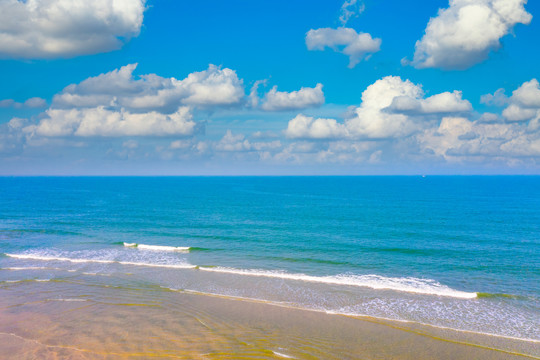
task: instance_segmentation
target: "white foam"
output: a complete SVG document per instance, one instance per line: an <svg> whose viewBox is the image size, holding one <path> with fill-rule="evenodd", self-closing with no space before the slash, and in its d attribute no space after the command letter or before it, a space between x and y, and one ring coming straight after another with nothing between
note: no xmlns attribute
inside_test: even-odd
<svg viewBox="0 0 540 360"><path fill-rule="evenodd" d="M49 256L45 256L30 254L5 254L6 256L19 259L37 260L44 261L64 261L74 263L89 263L112 264L117 264L139 266L152 267L165 268L184 269L188 269L195 268L195 266L187 263L179 264L164 264L154 263L134 262L128 261L106 260L100 259L78 258L57 257Z"/></svg>
<svg viewBox="0 0 540 360"><path fill-rule="evenodd" d="M41 267L8 267L6 268L2 268L1 270L19 271L30 270L64 270L59 268Z"/></svg>
<svg viewBox="0 0 540 360"><path fill-rule="evenodd" d="M191 247L176 247L172 246L152 245L143 244L131 243L127 243L125 242L123 243L125 247L132 247L143 250L160 251L170 251L185 252L189 252L190 248Z"/></svg>
<svg viewBox="0 0 540 360"><path fill-rule="evenodd" d="M477 297L477 293L455 290L430 279L421 279L409 277L401 278L386 277L377 275L346 275L324 276L314 276L303 274L295 274L275 271L244 269L239 269L220 267L211 268L207 267L200 267L199 270L206 271L224 273L239 275L275 278L290 280L312 282L339 285L366 287L379 290L390 290L421 294L430 295L444 296L457 298L470 299Z"/></svg>
<svg viewBox="0 0 540 360"><path fill-rule="evenodd" d="M127 261L93 258L71 258L59 256L46 256L35 254L5 254L13 258L47 261L65 261L75 263L87 263L116 264L162 268L181 269L198 269L202 271L232 274L236 275L261 277L338 285L348 286L365 287L380 290L390 290L420 294L442 296L466 299L477 298L476 292L466 292L453 289L434 280L428 279L421 279L410 277L387 277L376 275L352 275L316 276L299 273L289 273L281 271L274 271L251 269L240 269L221 267L200 267L187 263L155 263L131 261Z"/></svg>
<svg viewBox="0 0 540 360"><path fill-rule="evenodd" d="M52 280L50 279L24 279L20 280L8 280L0 281L0 282L9 283L15 283L32 282L48 282Z"/></svg>

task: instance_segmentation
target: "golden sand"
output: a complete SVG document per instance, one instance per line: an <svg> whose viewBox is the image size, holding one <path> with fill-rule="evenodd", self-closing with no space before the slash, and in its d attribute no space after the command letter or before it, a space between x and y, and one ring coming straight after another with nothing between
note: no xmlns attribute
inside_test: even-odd
<svg viewBox="0 0 540 360"><path fill-rule="evenodd" d="M154 288L136 288L111 287L69 282L24 282L0 286L0 359L258 359L465 359L517 359L540 358L540 343L526 342L441 329L410 323L403 323L370 318L356 318L291 308L283 304L278 306L265 303Z"/></svg>

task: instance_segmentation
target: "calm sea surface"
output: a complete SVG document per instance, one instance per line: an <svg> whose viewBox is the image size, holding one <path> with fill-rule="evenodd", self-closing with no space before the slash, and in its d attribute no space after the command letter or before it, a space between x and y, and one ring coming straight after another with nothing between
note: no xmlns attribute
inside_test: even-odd
<svg viewBox="0 0 540 360"><path fill-rule="evenodd" d="M120 288L134 285L214 294L263 300L334 313L354 314L417 322L443 327L534 340L540 340L540 177L429 177L224 177L0 178L0 292L20 282L48 282L51 287L62 281L92 283Z"/></svg>

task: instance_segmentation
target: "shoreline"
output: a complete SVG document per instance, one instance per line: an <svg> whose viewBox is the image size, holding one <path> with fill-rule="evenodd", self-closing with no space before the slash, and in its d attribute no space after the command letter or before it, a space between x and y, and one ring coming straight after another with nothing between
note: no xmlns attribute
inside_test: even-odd
<svg viewBox="0 0 540 360"><path fill-rule="evenodd" d="M392 323L413 325L460 333L466 333L475 336L482 336L498 338L513 341L531 343L540 343L540 339L536 339L522 338L498 334L481 332L469 330L459 329L409 320L403 320L367 315L342 313L325 310L321 310L287 304L286 302L269 301L267 300L252 298L201 292L200 291L183 289L181 290L177 290L166 288L171 291L191 294L203 296L207 296L231 300L251 302L264 304L286 308L305 311L311 311L323 314L349 317L365 321L370 321L378 323Z"/></svg>
<svg viewBox="0 0 540 360"><path fill-rule="evenodd" d="M98 288L82 283L55 283L37 282L2 287L0 301L0 354L6 350L19 351L17 358L52 358L56 355L83 359L118 358L255 358L321 358L352 359L359 358L432 359L540 359L540 354L535 343L458 332L414 323L329 313L257 300L180 290L158 291L147 289ZM89 349L103 349L96 353ZM53 294L62 298L50 298Z"/></svg>

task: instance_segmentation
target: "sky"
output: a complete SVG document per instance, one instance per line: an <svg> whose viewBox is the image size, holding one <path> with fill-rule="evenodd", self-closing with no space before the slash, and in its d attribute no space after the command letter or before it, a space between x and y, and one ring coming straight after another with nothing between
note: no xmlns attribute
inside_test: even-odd
<svg viewBox="0 0 540 360"><path fill-rule="evenodd" d="M540 2L524 0L346 0L342 1L260 0L201 1L155 0L0 0L0 175L315 175L540 174Z"/></svg>

